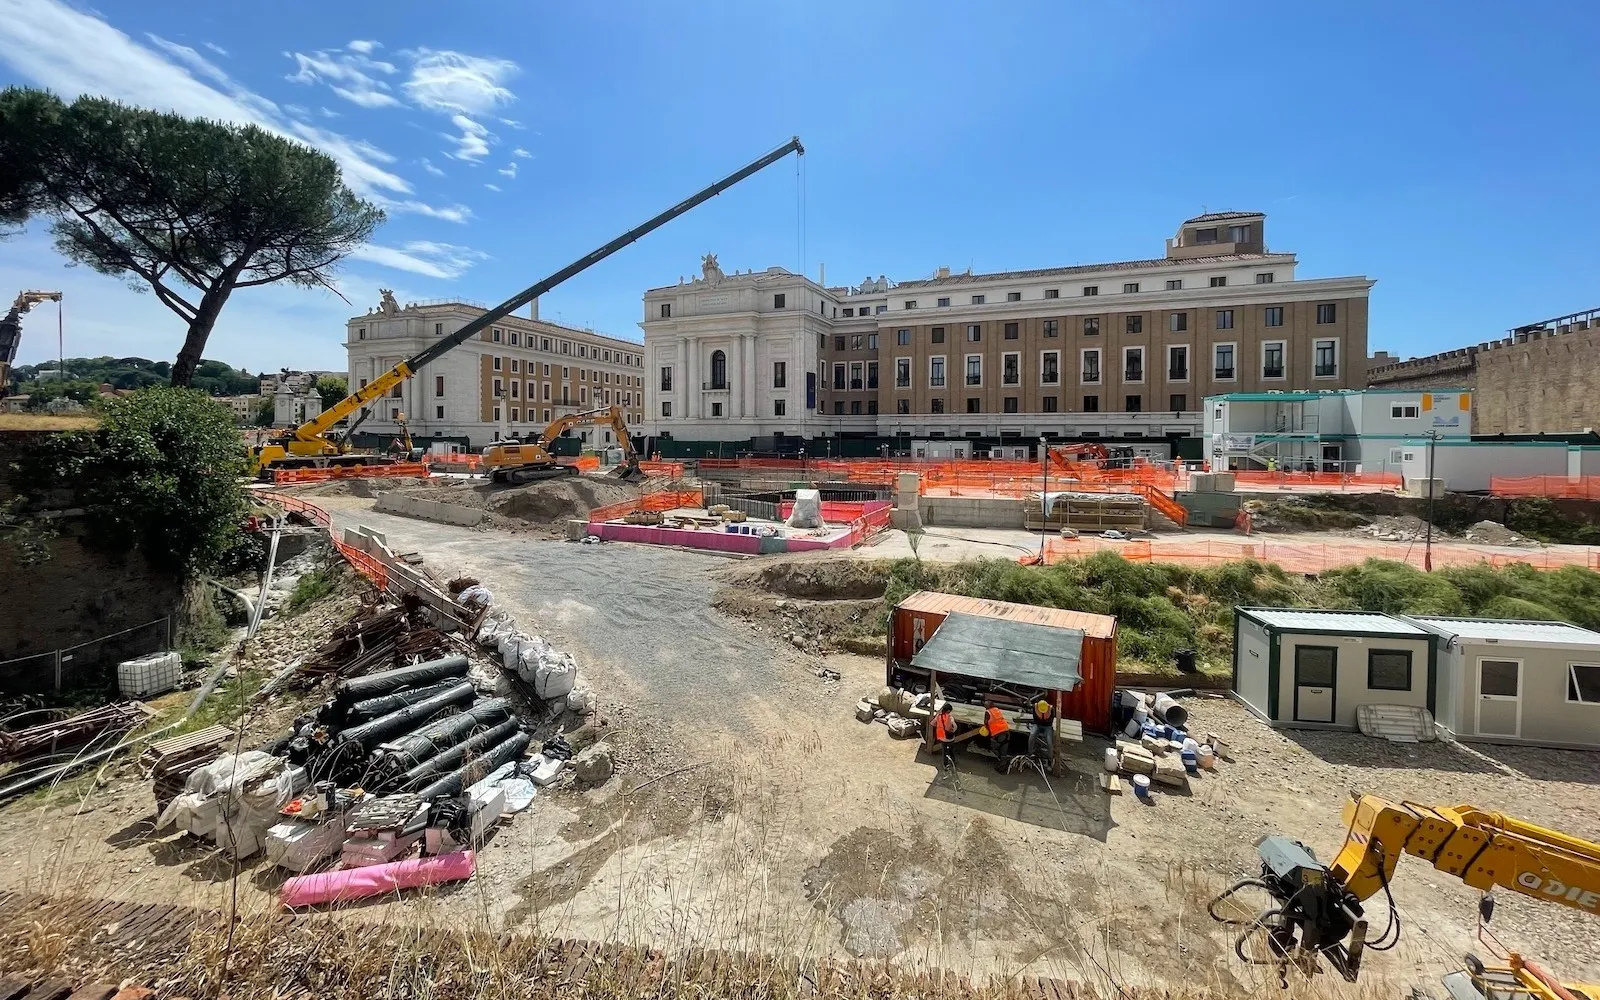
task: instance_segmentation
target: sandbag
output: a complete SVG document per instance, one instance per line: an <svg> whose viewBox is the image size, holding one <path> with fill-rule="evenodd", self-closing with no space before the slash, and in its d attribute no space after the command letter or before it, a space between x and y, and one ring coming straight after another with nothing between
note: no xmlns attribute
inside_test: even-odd
<svg viewBox="0 0 1600 1000"><path fill-rule="evenodd" d="M786 525L795 528L824 528L820 491L813 489L802 489L795 492L795 500Z"/></svg>
<svg viewBox="0 0 1600 1000"><path fill-rule="evenodd" d="M456 600L464 607L470 610L476 611L488 608L493 605L493 595L489 590L481 585L475 585L464 589L456 596Z"/></svg>
<svg viewBox="0 0 1600 1000"><path fill-rule="evenodd" d="M485 618L479 626L475 639L479 646L487 650L492 649L498 653L499 640L503 635L515 632L515 621L505 612L495 612Z"/></svg>
<svg viewBox="0 0 1600 1000"><path fill-rule="evenodd" d="M592 688L585 682L579 680L565 697L565 706L568 711L584 715L591 714L595 709L595 698Z"/></svg>
<svg viewBox="0 0 1600 1000"><path fill-rule="evenodd" d="M551 651L540 657L531 680L537 696L546 701L565 697L571 693L577 682L577 667L575 661L570 654L563 652L558 653Z"/></svg>

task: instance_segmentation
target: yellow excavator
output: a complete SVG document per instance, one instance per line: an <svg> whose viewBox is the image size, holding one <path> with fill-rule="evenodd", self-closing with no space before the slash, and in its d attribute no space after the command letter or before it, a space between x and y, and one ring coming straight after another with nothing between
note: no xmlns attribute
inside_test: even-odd
<svg viewBox="0 0 1600 1000"><path fill-rule="evenodd" d="M278 469L385 464L391 461L384 456L355 453L350 446L350 438L369 412L371 404L389 394L433 360L468 341L523 306L642 237L793 152L803 156L805 151L798 137L793 139L526 289L388 370L312 419L277 436L254 454L254 469L265 478ZM348 419L349 425L342 435L335 435L335 426Z"/></svg>
<svg viewBox="0 0 1600 1000"><path fill-rule="evenodd" d="M1436 806L1407 802L1395 803L1374 795L1355 795L1343 808L1346 838L1332 864L1323 865L1306 846L1279 835L1263 836L1256 844L1262 867L1260 876L1235 883L1210 902L1210 915L1219 922L1243 928L1235 943L1235 953L1246 962L1276 966L1284 984L1290 965L1313 971L1320 955L1349 982L1356 982L1365 950L1386 951L1399 942L1401 923L1389 886L1402 854L1427 859L1437 870L1485 892L1479 911L1479 940L1495 951L1495 965L1468 953L1464 969L1445 975L1443 984L1453 1000L1600 1000L1600 984L1562 983L1535 961L1505 949L1487 930L1494 909L1493 889L1503 889L1600 916L1600 844L1466 805ZM1219 914L1217 906L1246 889L1264 890L1275 903L1251 919ZM1371 940L1363 903L1382 893L1388 904L1387 927Z"/></svg>
<svg viewBox="0 0 1600 1000"><path fill-rule="evenodd" d="M556 438L575 426L595 424L610 426L623 453L623 461L610 475L632 482L643 477L621 407L612 406L557 417L532 441L510 440L496 443L482 450L483 467L493 481L519 484L578 473L576 466L561 465L549 450Z"/></svg>

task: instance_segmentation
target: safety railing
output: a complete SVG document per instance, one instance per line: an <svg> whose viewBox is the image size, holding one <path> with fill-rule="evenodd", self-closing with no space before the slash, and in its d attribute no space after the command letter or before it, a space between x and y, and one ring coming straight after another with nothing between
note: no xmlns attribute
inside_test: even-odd
<svg viewBox="0 0 1600 1000"><path fill-rule="evenodd" d="M685 466L683 462L667 461L640 461L639 468L645 474L651 476L663 476L681 480L685 472Z"/></svg>
<svg viewBox="0 0 1600 1000"><path fill-rule="evenodd" d="M1490 480L1490 492L1495 496L1518 498L1584 499L1591 500L1600 499L1600 476L1537 475L1521 477L1492 476Z"/></svg>
<svg viewBox="0 0 1600 1000"><path fill-rule="evenodd" d="M331 543L351 567L371 581L381 591L386 591L388 586L388 570L383 564L368 554L343 542L333 530L329 513L323 508L294 495L277 491L266 491L259 495L288 511L297 513L327 532Z"/></svg>
<svg viewBox="0 0 1600 1000"><path fill-rule="evenodd" d="M1403 484L1399 473L1374 472L1370 473L1322 472L1306 472L1279 470L1233 471L1236 485L1286 489L1313 488L1347 491L1355 489L1369 492L1374 489L1399 490Z"/></svg>
<svg viewBox="0 0 1600 1000"><path fill-rule="evenodd" d="M427 463L391 463L383 464L336 466L321 468L286 469L274 471L274 483L280 485L315 483L337 480L395 477L427 478L430 473Z"/></svg>

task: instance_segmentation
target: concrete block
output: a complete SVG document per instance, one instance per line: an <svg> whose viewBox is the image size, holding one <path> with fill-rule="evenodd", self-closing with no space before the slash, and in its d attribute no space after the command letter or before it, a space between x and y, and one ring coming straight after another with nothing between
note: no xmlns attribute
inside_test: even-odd
<svg viewBox="0 0 1600 1000"><path fill-rule="evenodd" d="M568 519L566 523L566 529L565 536L568 541L581 541L588 535L588 521L584 519Z"/></svg>
<svg viewBox="0 0 1600 1000"><path fill-rule="evenodd" d="M1443 497L1445 490L1445 481L1440 478L1429 479L1421 478L1408 478L1404 482L1406 492L1411 495L1421 497L1430 497L1436 499Z"/></svg>
<svg viewBox="0 0 1600 1000"><path fill-rule="evenodd" d="M920 493L921 475L913 472L902 472L897 475L897 492L916 494Z"/></svg>
<svg viewBox="0 0 1600 1000"><path fill-rule="evenodd" d="M1174 759L1163 759L1155 761L1155 770L1151 776L1153 782L1181 790L1187 790L1189 785L1189 778L1182 765Z"/></svg>
<svg viewBox="0 0 1600 1000"><path fill-rule="evenodd" d="M1189 476L1189 487L1192 492L1201 493L1214 492L1214 473L1195 472Z"/></svg>
<svg viewBox="0 0 1600 1000"><path fill-rule="evenodd" d="M1211 492L1231 493L1235 491L1235 475L1230 472L1211 473Z"/></svg>
<svg viewBox="0 0 1600 1000"><path fill-rule="evenodd" d="M429 500L408 496L398 492L392 492L381 495L374 507L377 511L459 526L472 527L481 524L487 516L485 511L459 504Z"/></svg>
<svg viewBox="0 0 1600 1000"><path fill-rule="evenodd" d="M920 530L925 526L919 511L914 509L897 508L891 511L891 527L905 531Z"/></svg>

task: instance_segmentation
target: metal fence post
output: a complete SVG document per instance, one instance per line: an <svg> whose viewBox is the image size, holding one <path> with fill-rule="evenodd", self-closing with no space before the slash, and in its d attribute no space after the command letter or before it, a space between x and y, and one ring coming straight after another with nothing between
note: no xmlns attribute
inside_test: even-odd
<svg viewBox="0 0 1600 1000"><path fill-rule="evenodd" d="M62 666L61 649L54 650L54 688L57 693L62 689Z"/></svg>

